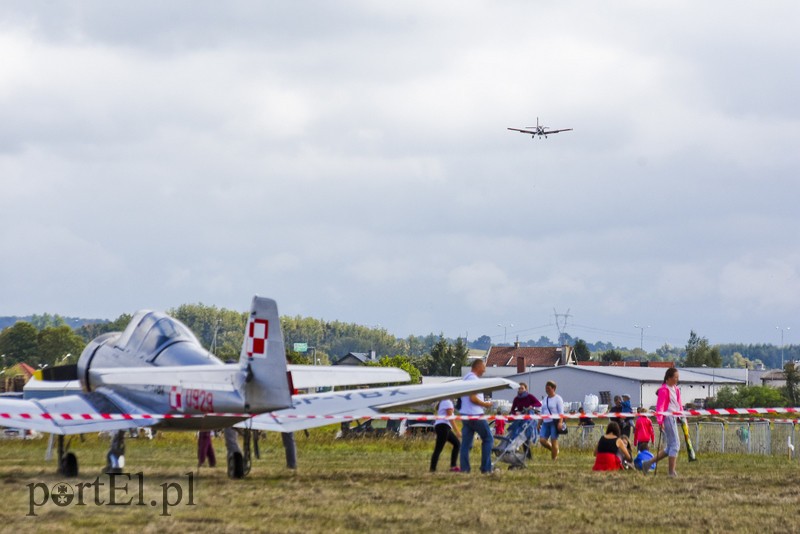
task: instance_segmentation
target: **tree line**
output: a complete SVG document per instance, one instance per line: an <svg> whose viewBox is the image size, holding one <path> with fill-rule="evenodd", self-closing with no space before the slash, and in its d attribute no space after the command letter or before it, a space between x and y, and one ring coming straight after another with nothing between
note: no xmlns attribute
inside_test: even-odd
<svg viewBox="0 0 800 534"><path fill-rule="evenodd" d="M449 375L455 364L464 365L469 348L485 350L492 346L491 337L486 334L469 343L462 339L448 339L441 334L413 335L402 338L395 337L384 328L298 316L285 316L281 318L288 359L292 362L330 364L350 352L361 353L375 352L377 358L404 356L426 375ZM684 368L693 366L755 368L762 364L769 368L779 368L782 362L800 360L800 346L779 347L765 344L727 344L711 345L707 339L692 331L685 347L674 347L666 344L651 353L638 349L619 348L607 342L591 342L562 333L555 343L545 336L524 342L520 346L559 346L566 344L573 346L578 360L620 361L625 360L656 361L673 361ZM4 355L2 366L22 361L35 366L55 363L69 354L76 360L86 343L103 333L123 330L132 317L125 313L113 321L85 320L42 314L15 321L0 332L0 355ZM202 344L223 360L238 359L248 313L199 304L183 304L166 312L184 323L195 333ZM310 350L306 353L293 352L294 343L306 343ZM458 356L444 354L443 343L456 352ZM0 318L0 324L9 324L9 318Z"/></svg>
<svg viewBox="0 0 800 534"><path fill-rule="evenodd" d="M330 364L351 352L362 353L374 352L381 365L389 362L410 372L414 380L422 374L447 374L457 368L456 376L466 363L469 350L464 340L449 341L441 335L409 336L404 339L395 337L384 328L296 316L283 316L281 320L288 362L300 364ZM31 321L18 320L0 332L0 351L2 368L21 362L37 367L70 363L75 363L88 342L101 334L125 330L132 317L128 314L123 314L113 321L88 321L74 330L60 315L31 316ZM223 361L239 359L248 313L199 304L183 304L165 312L184 323L197 337L200 343ZM295 342L308 344L308 352L300 353L293 350Z"/></svg>

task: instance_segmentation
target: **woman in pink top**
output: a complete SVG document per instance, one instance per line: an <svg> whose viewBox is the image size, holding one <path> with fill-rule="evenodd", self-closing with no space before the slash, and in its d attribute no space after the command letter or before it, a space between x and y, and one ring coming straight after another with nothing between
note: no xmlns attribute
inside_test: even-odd
<svg viewBox="0 0 800 534"><path fill-rule="evenodd" d="M677 417L673 415L661 415L661 412L676 412L684 410L681 400L680 390L677 386L679 379L679 374L677 368L669 368L665 374L664 382L657 392L656 416L660 429L664 434L666 442L665 449L658 451L657 455L652 459L642 463L642 473L647 474L651 466L664 458L668 458L669 476L676 477L677 473L675 469L680 445L677 423Z"/></svg>

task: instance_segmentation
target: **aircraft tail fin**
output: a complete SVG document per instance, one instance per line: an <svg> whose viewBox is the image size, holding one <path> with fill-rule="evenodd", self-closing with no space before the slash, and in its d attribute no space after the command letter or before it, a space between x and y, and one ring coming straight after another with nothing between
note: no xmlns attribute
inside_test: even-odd
<svg viewBox="0 0 800 534"><path fill-rule="evenodd" d="M251 413L259 413L293 406L284 345L277 305L274 300L255 296L252 302L240 357L240 365L244 374L244 382L242 386L245 400L245 410Z"/></svg>

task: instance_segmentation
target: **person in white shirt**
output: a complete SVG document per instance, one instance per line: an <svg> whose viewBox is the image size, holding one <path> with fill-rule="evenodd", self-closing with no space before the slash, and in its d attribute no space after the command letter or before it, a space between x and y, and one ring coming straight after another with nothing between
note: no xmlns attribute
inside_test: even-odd
<svg viewBox="0 0 800 534"><path fill-rule="evenodd" d="M454 402L448 398L440 402L437 409L437 413L438 417L434 424L434 429L436 433L436 442L430 465L430 471L435 473L437 466L439 457L447 442L452 443L452 449L450 461L450 471L458 472L460 469L457 464L460 448L460 433L454 421L449 420L445 417L450 417L454 415Z"/></svg>
<svg viewBox="0 0 800 534"><path fill-rule="evenodd" d="M558 436L557 427L563 423L564 410L562 398L556 394L556 383L552 381L548 381L545 386L546 396L542 404L541 415L550 415L551 417L543 420L540 433L540 444L547 449L551 451L551 457L554 462L557 458L559 453Z"/></svg>
<svg viewBox="0 0 800 534"><path fill-rule="evenodd" d="M477 420L464 420L462 422L462 439L460 451L460 468L462 472L470 473L470 461L469 457L474 439L474 433L478 434L482 442L480 471L485 475L493 471L491 459L493 444L493 437L489 424L485 419ZM492 406L491 402L484 400L483 392L461 397L460 415L484 415L484 409ZM471 372L466 375L463 380L478 380L485 372L485 363L481 360L475 360L471 367Z"/></svg>

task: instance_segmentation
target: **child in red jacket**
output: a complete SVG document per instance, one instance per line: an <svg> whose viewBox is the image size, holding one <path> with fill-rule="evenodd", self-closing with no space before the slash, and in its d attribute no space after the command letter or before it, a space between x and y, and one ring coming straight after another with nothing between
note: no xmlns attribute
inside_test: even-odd
<svg viewBox="0 0 800 534"><path fill-rule="evenodd" d="M650 443L654 443L655 439L653 427L650 418L642 414L647 411L641 407L637 411L639 414L636 420L634 432L634 446L636 446L638 451L642 451L649 450Z"/></svg>

